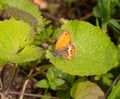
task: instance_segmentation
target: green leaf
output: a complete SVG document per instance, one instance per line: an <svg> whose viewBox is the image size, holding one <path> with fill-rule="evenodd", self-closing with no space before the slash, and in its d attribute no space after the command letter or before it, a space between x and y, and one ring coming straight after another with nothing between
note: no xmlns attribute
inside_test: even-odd
<svg viewBox="0 0 120 99"><path fill-rule="evenodd" d="M120 93L119 95L120 91L120 79L117 84L114 86L113 85L112 91L108 97L107 99L120 99Z"/></svg>
<svg viewBox="0 0 120 99"><path fill-rule="evenodd" d="M98 0L98 2L97 6L95 6L93 10L93 14L97 17L105 18L106 20L110 18L110 14L113 14L114 13L116 9L115 8L116 6L119 2L119 0Z"/></svg>
<svg viewBox="0 0 120 99"><path fill-rule="evenodd" d="M72 85L74 82L76 78L76 76L73 76L68 74L66 78L64 79Z"/></svg>
<svg viewBox="0 0 120 99"><path fill-rule="evenodd" d="M65 81L57 77L60 76L59 73L60 75L60 71L55 68L51 68L53 67L49 68L47 72L47 76L48 82L51 88L51 89L55 90L61 85L65 83ZM58 72L57 73L57 71L58 71Z"/></svg>
<svg viewBox="0 0 120 99"><path fill-rule="evenodd" d="M120 43L117 47L118 53L118 59L120 63Z"/></svg>
<svg viewBox="0 0 120 99"><path fill-rule="evenodd" d="M120 24L114 19L110 19L109 22L111 24L115 27L120 30Z"/></svg>
<svg viewBox="0 0 120 99"><path fill-rule="evenodd" d="M96 85L96 84L89 81L84 81L86 82L80 82L74 85L73 86L71 90L71 94L70 92L72 98L75 99L100 99L98 98L103 99L104 99L104 95L103 91L99 88L100 87Z"/></svg>
<svg viewBox="0 0 120 99"><path fill-rule="evenodd" d="M115 9L116 6L119 2L119 0L98 0L98 2L97 7L96 5L93 9L93 13L95 17L101 18L102 23L101 24L102 29L106 29L107 27L107 23L108 25L109 20L111 20L111 15L115 13L116 7Z"/></svg>
<svg viewBox="0 0 120 99"><path fill-rule="evenodd" d="M45 79L41 80L36 84L37 87L42 88L49 88L49 85L47 80Z"/></svg>
<svg viewBox="0 0 120 99"><path fill-rule="evenodd" d="M99 0L98 3L98 5L94 7L93 12L93 14L97 17L101 17L105 18L109 16L109 9L111 8L108 8L108 0Z"/></svg>
<svg viewBox="0 0 120 99"><path fill-rule="evenodd" d="M57 91L56 95L57 93L57 97L61 98L62 99L62 98L65 99L71 99L70 94L70 92L71 88L69 87L68 86L66 90L61 90Z"/></svg>
<svg viewBox="0 0 120 99"><path fill-rule="evenodd" d="M7 64L7 62L0 58L0 66L5 66L3 65Z"/></svg>
<svg viewBox="0 0 120 99"><path fill-rule="evenodd" d="M111 74L113 73L106 73L108 74L104 74L102 77L102 81L105 85L110 86L112 82L112 78L115 77Z"/></svg>
<svg viewBox="0 0 120 99"><path fill-rule="evenodd" d="M32 32L31 34L31 29L29 25L24 23L25 22L19 21L17 21L13 19L9 19L11 20L0 21L0 62L2 65L1 61L6 62L21 63L29 61L35 60L39 58L40 58L43 53L42 49L33 45L30 44L33 42L33 36L31 36Z"/></svg>
<svg viewBox="0 0 120 99"><path fill-rule="evenodd" d="M39 58L43 55L43 50L40 48L33 45L34 46L25 46L25 48L12 59L14 60L11 59L12 62L17 63L21 63L30 61L35 60Z"/></svg>
<svg viewBox="0 0 120 99"><path fill-rule="evenodd" d="M21 10L14 7L8 7L7 9L13 17L14 17L18 20L22 20L27 23L34 27L36 26L38 22L37 21L36 17L32 16L31 14Z"/></svg>
<svg viewBox="0 0 120 99"><path fill-rule="evenodd" d="M65 81L59 78L57 78L49 80L49 84L51 89L56 90L60 88L57 88L65 83Z"/></svg>
<svg viewBox="0 0 120 99"><path fill-rule="evenodd" d="M55 75L52 69L50 67L47 71L47 78L49 81L55 78Z"/></svg>
<svg viewBox="0 0 120 99"><path fill-rule="evenodd" d="M0 14L2 14L3 10L3 6L0 0Z"/></svg>
<svg viewBox="0 0 120 99"><path fill-rule="evenodd" d="M57 86L63 85L65 82L63 79L57 78L55 80Z"/></svg>
<svg viewBox="0 0 120 99"><path fill-rule="evenodd" d="M28 0L2 0L1 3L6 7L14 7L26 12L27 12L34 16L39 17L40 17L40 12L38 11L38 7L33 4L33 3Z"/></svg>
<svg viewBox="0 0 120 99"><path fill-rule="evenodd" d="M18 20L19 18L19 20L23 20L23 21L28 23L33 26L36 27L37 24L38 26L38 28L39 26L41 31L44 26L44 21L43 17L42 17L40 12L38 8L39 7L34 4L29 0L2 0L1 2L4 7L5 8L10 12L12 16Z"/></svg>
<svg viewBox="0 0 120 99"><path fill-rule="evenodd" d="M48 80L53 79L59 77L59 78L63 78L63 75L65 78L65 74L63 73L61 73L63 72L58 69L54 67L52 67L48 69L47 72L47 76Z"/></svg>
<svg viewBox="0 0 120 99"><path fill-rule="evenodd" d="M58 58L52 53L48 51L47 50L47 55L46 55L55 66L56 67L62 71L73 75L85 76L90 75L98 75L103 74L115 67L116 67L118 63L117 58L117 51L113 43L111 42L109 37L98 27L96 27L87 22L80 21L74 20L75 21L70 21L64 25L62 27L63 30L67 30L71 33L72 37L72 41L76 48L76 53L74 58L70 60Z"/></svg>

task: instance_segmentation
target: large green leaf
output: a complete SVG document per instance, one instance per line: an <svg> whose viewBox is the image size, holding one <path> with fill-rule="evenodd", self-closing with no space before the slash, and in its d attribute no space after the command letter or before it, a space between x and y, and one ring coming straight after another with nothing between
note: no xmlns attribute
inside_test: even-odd
<svg viewBox="0 0 120 99"><path fill-rule="evenodd" d="M111 42L109 37L98 27L96 27L87 22L80 21L74 20L76 21L70 21L64 25L62 27L63 30L67 30L71 33L72 37L72 41L76 48L76 54L74 59L70 60L58 58L53 55L53 54L48 51L47 56L54 65L61 70L67 73L74 75L86 76L89 75L99 75L105 73L116 66L118 64L117 57L117 51L113 43Z"/></svg>
<svg viewBox="0 0 120 99"><path fill-rule="evenodd" d="M40 12L38 11L38 7L34 5L33 4L33 3L28 0L2 0L1 3L6 7L14 7L26 12L27 12L34 16L39 17L40 17Z"/></svg>
<svg viewBox="0 0 120 99"><path fill-rule="evenodd" d="M81 82L74 84L71 90L71 97L73 97L73 99L104 99L104 95L103 91L99 88L100 87L96 85L96 84L89 81L83 81L85 82Z"/></svg>
<svg viewBox="0 0 120 99"><path fill-rule="evenodd" d="M13 19L9 19L11 20L0 21L0 64L2 65L7 62L20 63L34 60L41 57L42 53L42 50L40 48L33 45L31 45L31 44L33 40L33 36L29 35L33 33L31 33L31 29L29 25L24 23L25 22L19 21L17 21ZM41 54L40 52L41 50Z"/></svg>

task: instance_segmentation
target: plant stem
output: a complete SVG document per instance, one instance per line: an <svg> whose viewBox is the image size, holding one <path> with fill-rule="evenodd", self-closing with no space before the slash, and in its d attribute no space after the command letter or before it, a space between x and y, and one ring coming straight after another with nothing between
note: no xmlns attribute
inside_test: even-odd
<svg viewBox="0 0 120 99"><path fill-rule="evenodd" d="M27 80L28 79L30 79L36 76L49 68L53 66L52 63L51 65L47 65L43 66L40 67L38 72L36 72L32 75L28 77L27 77L22 81L18 84L20 84Z"/></svg>
<svg viewBox="0 0 120 99"><path fill-rule="evenodd" d="M39 68L40 70L32 75L31 77L37 76L39 74L51 67L53 67L52 63L51 65L42 66Z"/></svg>
<svg viewBox="0 0 120 99"><path fill-rule="evenodd" d="M47 94L48 88L46 88L44 94L45 96Z"/></svg>
<svg viewBox="0 0 120 99"><path fill-rule="evenodd" d="M23 87L21 91L22 94L20 95L19 99L23 99L24 95L23 93L24 93L26 88L29 81L29 79L27 79L23 85ZM28 77L31 75L32 75L33 71L33 69L32 69L29 74Z"/></svg>
<svg viewBox="0 0 120 99"><path fill-rule="evenodd" d="M8 83L5 89L6 91L9 90L12 85L12 84L14 80L15 76L18 66L17 62L16 64L14 64L12 72Z"/></svg>

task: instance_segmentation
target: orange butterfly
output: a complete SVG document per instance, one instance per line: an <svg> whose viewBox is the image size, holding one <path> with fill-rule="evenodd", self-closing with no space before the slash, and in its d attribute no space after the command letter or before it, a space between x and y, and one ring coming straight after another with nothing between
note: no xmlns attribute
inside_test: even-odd
<svg viewBox="0 0 120 99"><path fill-rule="evenodd" d="M74 45L73 45L71 40L72 38L70 33L68 33L70 32L66 30L64 31L63 31L59 38L57 40L55 47L55 51L56 55L62 58L66 59L70 59L74 58L75 54L75 50L76 52L75 47Z"/></svg>

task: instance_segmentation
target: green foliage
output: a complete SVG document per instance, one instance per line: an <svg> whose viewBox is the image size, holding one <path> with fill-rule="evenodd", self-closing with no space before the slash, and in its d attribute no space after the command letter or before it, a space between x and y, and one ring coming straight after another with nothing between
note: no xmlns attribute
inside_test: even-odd
<svg viewBox="0 0 120 99"><path fill-rule="evenodd" d="M25 22L30 24L30 25L35 27L37 25L37 21L36 17L35 17L28 13L24 11L18 9L14 7L8 7L7 9L12 15L13 16L18 20L23 20Z"/></svg>
<svg viewBox="0 0 120 99"><path fill-rule="evenodd" d="M44 88L48 88L49 87L54 90L57 90L61 87L58 87L62 85L66 82L64 80L60 78L61 76L61 74L62 72L58 70L57 69L52 67L53 68L49 68L47 72L47 79L40 80L36 85L37 87Z"/></svg>
<svg viewBox="0 0 120 99"><path fill-rule="evenodd" d="M44 80L39 80L41 81L37 82L36 86L42 88L49 88L49 85L47 80L46 79L42 79Z"/></svg>
<svg viewBox="0 0 120 99"><path fill-rule="evenodd" d="M59 70L54 67L50 67L52 68L49 68L47 72L47 77L46 75L47 79L43 79L39 81L36 85L36 86L40 88L44 88L48 89L49 88L53 90L56 90L57 92L57 96L61 98L65 98L70 99L70 94L69 96L71 87L72 86L75 80L75 76L72 76L65 73L63 73ZM65 83L66 81L66 85Z"/></svg>
<svg viewBox="0 0 120 99"><path fill-rule="evenodd" d="M120 99L120 93L119 95L120 91L120 81L118 81L118 82L114 87L113 85L112 91L108 97L107 99Z"/></svg>
<svg viewBox="0 0 120 99"><path fill-rule="evenodd" d="M3 5L1 4L1 0L0 3L0 15L2 13L3 9Z"/></svg>
<svg viewBox="0 0 120 99"><path fill-rule="evenodd" d="M98 0L98 4L95 8L94 6L93 12L96 17L100 17L106 19L104 21L109 19L110 18L110 14L114 11L110 11L113 10L113 9L117 3L119 1L117 0ZM113 3L115 4L112 4ZM98 11L99 11L99 12L98 13Z"/></svg>
<svg viewBox="0 0 120 99"><path fill-rule="evenodd" d="M104 94L100 88L99 87L99 86L94 83L93 83L89 81L83 81L85 82L81 82L74 84L71 90L71 94L70 92L72 98L75 99L100 99L98 98L103 99L104 99Z"/></svg>
<svg viewBox="0 0 120 99"><path fill-rule="evenodd" d="M118 53L118 59L120 63L120 43L117 47Z"/></svg>
<svg viewBox="0 0 120 99"><path fill-rule="evenodd" d="M68 87L65 91L63 90L57 91L57 96L61 98L67 99L71 99L70 94L70 90L72 89Z"/></svg>
<svg viewBox="0 0 120 99"><path fill-rule="evenodd" d="M60 75L56 72L57 71L53 69L55 68L50 68L49 70L48 68L47 74L47 78L49 82L51 89L55 90L56 88L57 90L57 87L65 83L65 81L57 77L58 76Z"/></svg>
<svg viewBox="0 0 120 99"><path fill-rule="evenodd" d="M111 18L109 21L109 23L113 25L115 27L120 30L120 25L116 20Z"/></svg>
<svg viewBox="0 0 120 99"><path fill-rule="evenodd" d="M19 3L18 0L2 0L1 2L5 8L10 7L14 7L26 12L30 13L30 14L39 18L40 16L40 12L38 11L38 7L33 4L33 3L28 0L19 0Z"/></svg>
<svg viewBox="0 0 120 99"><path fill-rule="evenodd" d="M28 0L19 0L21 1L15 0L3 0L5 1L0 1L0 5L2 6L2 10L4 8L6 10L17 20L19 20L24 21L24 22L29 24L31 29L30 31L30 33L31 31L30 36L35 36L31 39L36 39L34 38L36 38L36 34L40 34L40 32L44 30L45 23L43 22L47 22L41 15L40 11L39 11L38 7ZM28 49L32 49L31 52L33 49L33 53L35 56L33 57L37 57L39 55L41 56L39 56L40 58L43 53L43 50L40 48L33 48L36 46L32 45L34 46L31 46L31 48L27 47L25 47L24 52L27 51L27 52L31 51ZM38 53L37 56L36 55L36 53L34 53L34 50L39 50L37 51L42 53ZM26 54L26 56L27 57L29 57L29 59L32 59L33 60L31 56L28 55L30 54ZM43 41L39 40L40 41L36 43L38 43L37 45L41 44L39 43ZM3 64L7 62L3 62L5 60L0 59L2 60L3 63L0 64ZM34 43L36 42L36 40L34 40L34 42L32 40L32 43ZM24 56L25 58L25 55L24 55L22 60L25 59ZM26 62L27 61L30 61L27 59L26 57ZM21 54L21 58L22 58L22 52ZM19 56L18 59L20 60L22 59L19 59ZM21 47L20 50L21 52ZM22 31L24 31L23 29ZM37 31L38 30L40 31ZM25 60L24 61L25 63Z"/></svg>
<svg viewBox="0 0 120 99"><path fill-rule="evenodd" d="M118 43L117 51L115 45L111 41L108 35L102 31L99 27L94 26L87 22L79 21L76 20L70 21L62 26L62 28L58 27L52 27L50 21L46 20L42 17L38 7L28 0L0 0L0 13L5 9L12 15L12 19L0 21L0 67L9 62L16 63L20 63L23 67L23 63L25 63L24 66L27 67L26 65L30 64L31 67L37 65L42 62L42 59L50 59L50 62L56 67L49 68L46 73L46 78L40 80L36 85L37 87L46 89L44 96L49 96L40 99L50 99L51 94L48 92L48 89L56 90L56 96L69 99L71 98L78 99L97 99L100 95L102 99L104 94L98 85L89 81L85 80L93 75L97 75L95 81L99 82L101 85L110 86L112 80L115 75L111 72L107 72L112 69L118 65L118 59L120 62L120 46ZM76 48L76 52L75 56L72 60L62 59L54 55L54 45L50 46L46 51L35 45L41 46L44 43L50 44L54 44L55 40L57 39L59 35L61 30L67 30L71 33L72 37L72 42ZM120 24L113 18L110 16L116 12L116 7L120 0L98 0L98 4L93 10L94 16L101 19L102 29L107 27L107 25L114 27L119 30L120 30ZM115 87L114 86L111 93L108 97L108 99L119 99L120 80ZM71 8L71 3L78 1L76 0L66 0ZM50 66L40 69L42 73L45 69L44 68L48 68ZM46 58L43 54L46 52ZM120 37L119 31L118 32L119 39ZM33 63L29 63L31 60ZM81 80L79 76L82 76ZM88 77L83 77L84 76L90 76ZM119 70L116 71L119 73ZM78 75L77 77L74 75ZM72 90L71 88L72 85ZM71 93L71 97L70 96Z"/></svg>
<svg viewBox="0 0 120 99"><path fill-rule="evenodd" d="M33 26L38 30L37 28L39 28L39 31L42 31L44 27L45 24L44 23L45 20L43 19L39 10L38 7L28 0L19 0L19 3L18 0L3 0L0 2L4 7L4 8L8 10L12 15L14 17L18 20L22 20L27 23L28 23L32 26Z"/></svg>
<svg viewBox="0 0 120 99"><path fill-rule="evenodd" d="M55 57L53 54L48 51L47 52L47 57L51 59L50 60L56 67L65 72L74 75L84 76L91 75L99 75L105 73L116 66L117 66L118 63L117 58L117 51L113 43L111 42L109 37L98 27L96 27L92 25L91 24L86 22L80 21L74 20L76 21L70 21L64 25L62 27L63 30L67 30L71 33L72 37L72 41L76 48L76 53L75 58L71 60L67 60Z"/></svg>
<svg viewBox="0 0 120 99"><path fill-rule="evenodd" d="M43 53L42 54L42 49L33 45L32 44L34 36L34 32L32 32L32 30L29 25L24 23L25 22L19 21L14 20L16 19L9 19L11 20L0 21L0 65L3 65L8 62L17 63L21 63L30 61L35 60L39 58L40 58Z"/></svg>
<svg viewBox="0 0 120 99"><path fill-rule="evenodd" d="M53 30L51 25L48 26L48 28L47 26L45 30L38 33L37 32L36 41L35 40L36 44L39 43L37 44L42 44L44 42L51 42L51 43L55 42L55 39L57 39L53 36L56 36L54 30ZM55 30L57 30L56 28Z"/></svg>
<svg viewBox="0 0 120 99"><path fill-rule="evenodd" d="M103 29L106 28L107 25L110 24L114 26L115 28L120 29L120 27L119 23L115 20L111 18L111 15L114 14L117 9L115 8L119 2L119 0L98 0L98 5L94 7L93 12L94 16L100 18L101 18L102 22L102 27Z"/></svg>
<svg viewBox="0 0 120 99"><path fill-rule="evenodd" d="M113 18L114 16L118 15L119 17L119 12L118 12L120 8L120 1L118 0L98 0L98 4L94 7L93 12L93 13L95 17L100 19L100 21L102 29L103 29L107 30L107 26L109 26L111 31L112 33L113 31L112 35L116 38L113 38L116 40L115 44L117 42L118 45L120 42L120 36L119 32L120 28L120 25L117 20Z"/></svg>
<svg viewBox="0 0 120 99"><path fill-rule="evenodd" d="M102 80L105 85L110 86L112 82L113 75L110 73L106 73L108 74L104 74L102 77Z"/></svg>
<svg viewBox="0 0 120 99"><path fill-rule="evenodd" d="M107 73L102 75L99 75L98 77L98 75L93 78L97 81L99 82L97 83L101 82L100 83L106 86L110 86L114 77L114 75L110 72Z"/></svg>

